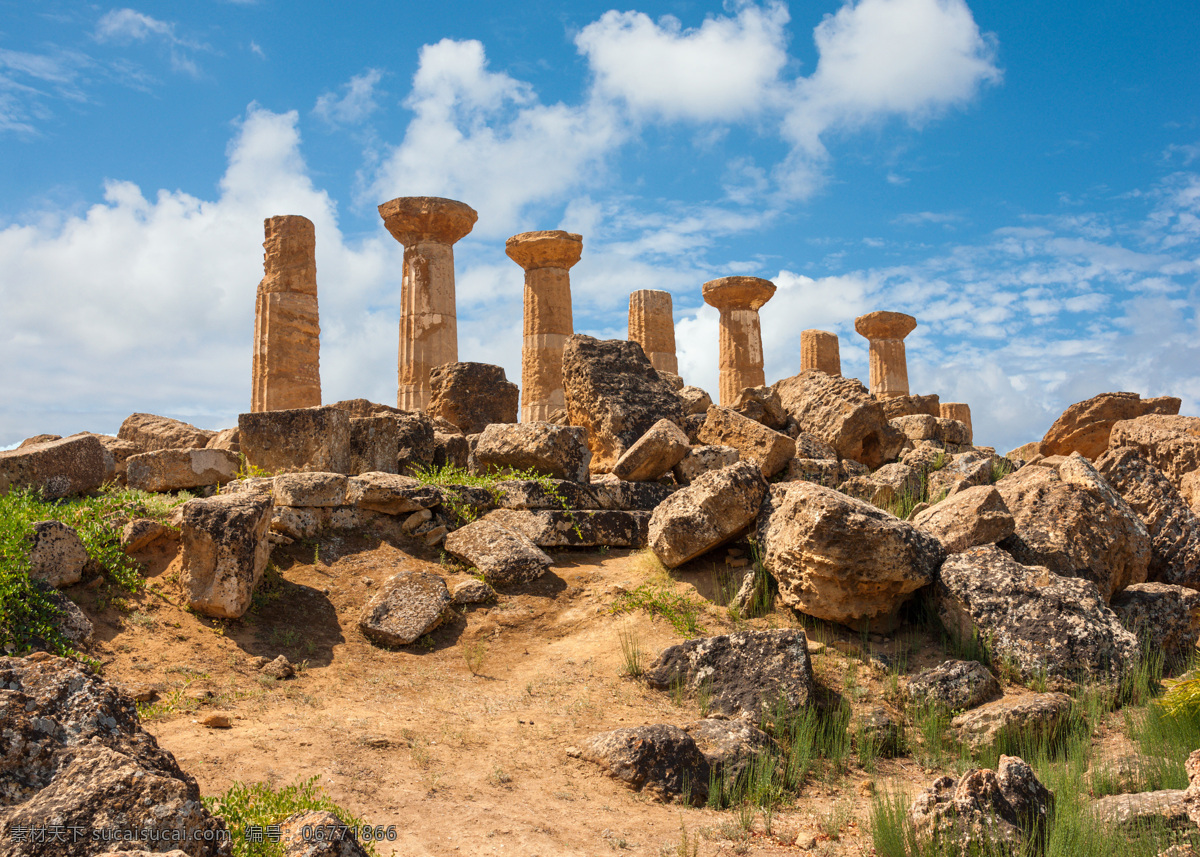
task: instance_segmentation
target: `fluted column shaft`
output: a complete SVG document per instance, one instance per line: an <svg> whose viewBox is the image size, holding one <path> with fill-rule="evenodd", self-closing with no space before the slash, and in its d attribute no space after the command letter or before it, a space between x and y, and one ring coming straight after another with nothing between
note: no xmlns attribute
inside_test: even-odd
<svg viewBox="0 0 1200 857"><path fill-rule="evenodd" d="M722 407L732 404L744 388L765 384L764 364L759 309L774 295L775 287L770 281L752 277L734 276L721 278L705 283L702 292L705 301L719 310L719 396Z"/></svg>
<svg viewBox="0 0 1200 857"><path fill-rule="evenodd" d="M801 371L818 370L833 376L841 376L839 339L835 333L815 329L801 331Z"/></svg>
<svg viewBox="0 0 1200 857"><path fill-rule="evenodd" d="M678 374L678 367L674 329L672 297L669 292L658 290L639 290L631 293L630 298L628 322L628 339L640 345L655 369Z"/></svg>
<svg viewBox="0 0 1200 857"><path fill-rule="evenodd" d="M855 318L855 330L869 340L870 382L870 393L878 398L891 398L909 395L905 348L903 340L917 325L915 318L905 314L887 311L877 311Z"/></svg>

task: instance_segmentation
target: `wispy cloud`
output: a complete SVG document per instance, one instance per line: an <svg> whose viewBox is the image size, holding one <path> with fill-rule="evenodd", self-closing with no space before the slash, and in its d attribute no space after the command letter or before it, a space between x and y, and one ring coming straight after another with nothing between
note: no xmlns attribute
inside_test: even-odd
<svg viewBox="0 0 1200 857"><path fill-rule="evenodd" d="M200 69L193 56L195 52L213 50L206 43L176 35L176 24L158 19L129 8L110 10L102 16L97 23L94 34L96 41L102 43L129 44L135 42L158 42L168 49L172 70L196 77L200 76Z"/></svg>
<svg viewBox="0 0 1200 857"><path fill-rule="evenodd" d="M369 69L361 74L353 77L341 87L341 95L329 91L319 96L313 109L313 114L331 126L350 125L360 124L379 108L376 88L384 75L381 69Z"/></svg>

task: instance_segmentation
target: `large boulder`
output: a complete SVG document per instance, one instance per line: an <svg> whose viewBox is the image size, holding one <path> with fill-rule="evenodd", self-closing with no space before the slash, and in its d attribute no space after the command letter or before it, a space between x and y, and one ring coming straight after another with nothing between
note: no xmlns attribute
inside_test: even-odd
<svg viewBox="0 0 1200 857"><path fill-rule="evenodd" d="M1029 745L1041 740L1048 746L1053 744L1069 724L1074 705L1070 696L1061 692L1013 694L959 714L952 719L950 728L957 740L975 750L994 746L1003 740L1023 739Z"/></svg>
<svg viewBox="0 0 1200 857"><path fill-rule="evenodd" d="M623 783L630 788L664 802L682 798L685 802L701 802L707 797L711 771L709 764L692 737L680 727L662 724L630 728L623 728L592 736L583 745L581 757L599 766L604 774Z"/></svg>
<svg viewBox="0 0 1200 857"><path fill-rule="evenodd" d="M754 520L767 489L761 470L756 463L740 461L728 467L700 474L689 486L674 493L655 508L649 524L649 545L659 559L669 568L674 568L718 546L738 534Z"/></svg>
<svg viewBox="0 0 1200 857"><path fill-rule="evenodd" d="M404 570L387 580L363 609L358 625L363 634L376 643L388 646L397 646L410 644L439 626L443 621L452 602L452 598L442 577L428 572Z"/></svg>
<svg viewBox="0 0 1200 857"><path fill-rule="evenodd" d="M977 661L949 660L935 667L921 671L910 679L907 686L908 697L914 706L932 705L951 712L969 710L1001 696L1003 692L997 679L987 667Z"/></svg>
<svg viewBox="0 0 1200 857"><path fill-rule="evenodd" d="M50 586L58 588L72 585L80 581L84 568L88 561L88 553L76 530L64 523L56 520L35 522L33 543L29 554L30 568L29 575L31 579L44 581Z"/></svg>
<svg viewBox="0 0 1200 857"><path fill-rule="evenodd" d="M1113 392L1102 394L1069 406L1052 425L1041 442L1040 451L1046 456L1071 454L1077 452L1089 459L1097 459L1109 446L1110 434L1116 422L1135 419L1149 414L1178 415L1181 402L1177 397L1162 397L1142 400L1136 392Z"/></svg>
<svg viewBox="0 0 1200 857"><path fill-rule="evenodd" d="M957 553L969 547L998 542L1012 535L1015 529L1014 520L1000 493L992 486L980 486L965 489L913 516L912 524L938 538L948 553Z"/></svg>
<svg viewBox="0 0 1200 857"><path fill-rule="evenodd" d="M874 469L894 459L899 453L905 441L904 436L891 425L883 409L862 384L855 379L828 375L818 370L807 370L792 377L778 381L774 386L785 409L803 432L812 434L834 447L839 457L856 461Z"/></svg>
<svg viewBox="0 0 1200 857"><path fill-rule="evenodd" d="M1188 587L1159 583L1143 583L1129 586L1114 598L1110 606L1123 626L1137 635L1142 651L1161 653L1168 664L1184 663L1195 649L1200 636L1200 592Z"/></svg>
<svg viewBox="0 0 1200 857"><path fill-rule="evenodd" d="M79 435L71 437L32 445L19 449L0 452L0 493L5 493L12 488L30 488L40 490L43 499L50 500L93 491L101 486L110 470L111 456L95 435Z"/></svg>
<svg viewBox="0 0 1200 857"><path fill-rule="evenodd" d="M338 473L304 472L298 473L281 474L273 478L273 491L276 504L283 506L298 507L334 507L346 504L347 485L349 481L345 475Z"/></svg>
<svg viewBox="0 0 1200 857"><path fill-rule="evenodd" d="M596 498L600 509L624 511L652 511L665 499L677 490L676 486L661 482L631 482L618 479L612 474L604 474L590 484L589 488Z"/></svg>
<svg viewBox="0 0 1200 857"><path fill-rule="evenodd" d="M941 416L940 405L940 398L938 394L930 394L926 395L913 395L889 397L877 400L889 420L910 415L927 415L937 418Z"/></svg>
<svg viewBox="0 0 1200 857"><path fill-rule="evenodd" d="M593 472L608 472L622 455L660 419L667 419L682 427L684 414L682 402L670 383L660 377L638 343L620 340L600 340L578 334L568 337L563 352L563 382L567 414L571 425L584 427L587 431L587 442L592 454L591 468Z"/></svg>
<svg viewBox="0 0 1200 857"><path fill-rule="evenodd" d="M1151 541L1148 580L1200 588L1200 519L1168 479L1130 446L1107 450L1096 462L1096 468L1131 507L1148 530Z"/></svg>
<svg viewBox="0 0 1200 857"><path fill-rule="evenodd" d="M369 857L369 853L358 841L360 834L365 839L371 835L365 826L361 828L349 826L338 816L327 810L305 810L293 814L282 820L279 824L283 857Z"/></svg>
<svg viewBox="0 0 1200 857"><path fill-rule="evenodd" d="M1084 578L1095 583L1106 601L1130 584L1146 581L1151 547L1150 534L1138 516L1086 459L1076 453L1056 467L1025 467L997 482L995 486L1013 516L1016 532L1000 544L1022 564L1043 566L1058 575Z"/></svg>
<svg viewBox="0 0 1200 857"><path fill-rule="evenodd" d="M708 409L705 421L697 434L701 444L727 446L737 449L741 460L754 462L762 469L764 477L769 478L783 469L796 453L795 441L791 437L774 430L731 409L714 405Z"/></svg>
<svg viewBox="0 0 1200 857"><path fill-rule="evenodd" d="M188 500L181 508L182 556L182 579L189 607L204 615L219 618L239 618L249 608L253 592L267 565L271 547L268 537L272 516L272 502L269 496L240 492L234 494Z"/></svg>
<svg viewBox="0 0 1200 857"><path fill-rule="evenodd" d="M764 754L776 748L775 742L762 730L742 720L717 718L707 718L681 726L694 741L710 767L713 783L732 784Z"/></svg>
<svg viewBox="0 0 1200 857"><path fill-rule="evenodd" d="M608 547L641 548L646 546L650 513L643 511L541 509L537 510L520 510L498 509L489 513L483 520L490 521L520 534L539 547Z"/></svg>
<svg viewBox="0 0 1200 857"><path fill-rule="evenodd" d="M586 432L578 427L554 425L548 422L528 422L530 423L492 424L483 430L473 451L477 468L484 472L532 471L556 479L586 482L591 454L588 449Z"/></svg>
<svg viewBox="0 0 1200 857"><path fill-rule="evenodd" d="M650 686L662 690L682 687L707 697L709 709L714 713L755 723L781 709L790 714L807 707L814 700L815 684L804 631L789 629L757 630L691 640L665 649L650 667L645 677Z"/></svg>
<svg viewBox="0 0 1200 857"><path fill-rule="evenodd" d="M400 422L394 417L387 414L378 416L349 417L349 472L356 474L371 472L396 472L398 463Z"/></svg>
<svg viewBox="0 0 1200 857"><path fill-rule="evenodd" d="M983 640L994 658L1010 663L1024 681L1045 677L1056 682L1078 680L1119 681L1139 660L1140 648L1135 635L1123 628L1094 583L1085 579L1059 576L1044 567L1022 565L996 546L981 546L950 556L943 564L938 574L937 607L939 618L948 632L962 641Z"/></svg>
<svg viewBox="0 0 1200 857"><path fill-rule="evenodd" d="M41 653L25 658L0 658L0 733L4 736L3 772L0 782L0 828L5 831L1 852L12 857L88 857L108 852L115 843L92 837L93 832L117 828L140 832L182 850L188 857L226 857L230 852L224 823L204 807L198 785L140 724L134 702L107 682L70 661ZM51 824L66 835L18 838L17 830L47 830Z"/></svg>
<svg viewBox="0 0 1200 857"><path fill-rule="evenodd" d="M1035 853L1046 832L1048 821L1053 812L1054 799L1052 794L1036 777L1031 767L1020 758L1002 755L996 771L985 769L971 769L958 779L948 776L940 777L914 801L908 813L918 840L927 847L936 848L938 853L957 854L1014 854Z"/></svg>
<svg viewBox="0 0 1200 857"><path fill-rule="evenodd" d="M345 502L357 508L393 515L407 514L425 509L431 509L443 503L443 496L437 487L429 485L409 476L380 472L372 472L350 477L345 481Z"/></svg>
<svg viewBox="0 0 1200 857"><path fill-rule="evenodd" d="M166 449L137 454L129 457L126 462L126 479L129 487L150 492L169 492L230 482L237 477L240 462L237 454L225 450L211 449Z"/></svg>
<svg viewBox="0 0 1200 857"><path fill-rule="evenodd" d="M677 482L682 485L688 485L703 473L728 467L740 460L740 452L733 447L721 445L701 445L690 447L688 451L673 468L673 474Z"/></svg>
<svg viewBox="0 0 1200 857"><path fill-rule="evenodd" d="M582 510L605 508L596 495L594 487L570 480L538 479L514 479L496 482L492 488L496 495L496 504L498 508L525 510L531 509Z"/></svg>
<svg viewBox="0 0 1200 857"><path fill-rule="evenodd" d="M1119 422L1113 426L1109 441L1109 448L1132 447L1146 460L1161 471L1177 488L1182 490L1184 476L1200 469L1200 417L1161 415L1153 414Z"/></svg>
<svg viewBox="0 0 1200 857"><path fill-rule="evenodd" d="M347 412L335 406L316 407L257 412L240 414L238 420L241 451L250 465L270 473L309 471L348 473L350 469L350 418Z"/></svg>
<svg viewBox="0 0 1200 857"><path fill-rule="evenodd" d="M613 467L612 475L623 481L639 482L658 479L677 464L691 449L687 435L674 422L664 419L654 424L642 437L624 452Z"/></svg>
<svg viewBox="0 0 1200 857"><path fill-rule="evenodd" d="M512 528L501 524L496 518L486 517L470 523L448 534L444 542L444 549L457 559L479 570L492 585L511 585L529 582L542 576L553 563L552 559L528 538Z"/></svg>
<svg viewBox="0 0 1200 857"><path fill-rule="evenodd" d="M938 540L872 505L812 482L790 482L774 486L758 520L759 541L765 567L779 583L779 597L783 604L811 616L853 626L889 622L903 602L915 591L933 582L936 570L945 554Z"/></svg>
<svg viewBox="0 0 1200 857"><path fill-rule="evenodd" d="M745 387L729 407L734 411L771 429L782 431L787 427L788 415L783 408L778 393L770 386Z"/></svg>
<svg viewBox="0 0 1200 857"><path fill-rule="evenodd" d="M170 418L144 413L135 413L126 418L118 430L118 438L135 444L143 451L149 451L169 449L205 448L216 432L200 429L190 424Z"/></svg>
<svg viewBox="0 0 1200 857"><path fill-rule="evenodd" d="M456 426L465 434L475 434L483 431L488 425L502 423L516 423L518 418L519 387L507 380L503 367L483 363L455 362L434 367L430 372L431 397L427 411L430 417L445 419Z"/></svg>

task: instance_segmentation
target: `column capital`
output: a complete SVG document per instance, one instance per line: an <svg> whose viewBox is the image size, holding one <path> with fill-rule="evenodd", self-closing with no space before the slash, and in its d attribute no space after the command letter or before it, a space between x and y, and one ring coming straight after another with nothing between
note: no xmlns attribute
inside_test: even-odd
<svg viewBox="0 0 1200 857"><path fill-rule="evenodd" d="M395 239L407 247L422 242L434 242L452 245L470 232L478 217L477 211L464 203L437 197L400 197L379 205L378 210L387 229Z"/></svg>
<svg viewBox="0 0 1200 857"><path fill-rule="evenodd" d="M747 276L728 276L705 282L702 287L702 295L705 302L719 309L745 309L758 310L772 297L777 288L770 280Z"/></svg>
<svg viewBox="0 0 1200 857"><path fill-rule="evenodd" d="M855 318L855 330L869 340L890 339L902 340L918 325L915 318L906 314L888 311L875 311Z"/></svg>
<svg viewBox="0 0 1200 857"><path fill-rule="evenodd" d="M506 244L506 254L526 271L548 268L559 268L567 271L580 260L582 252L582 235L558 230L544 230L521 233L508 238Z"/></svg>

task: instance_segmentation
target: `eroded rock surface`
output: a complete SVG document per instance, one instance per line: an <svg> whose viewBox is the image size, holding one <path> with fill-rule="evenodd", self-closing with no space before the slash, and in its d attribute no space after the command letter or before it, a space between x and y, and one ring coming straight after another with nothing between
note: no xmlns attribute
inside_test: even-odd
<svg viewBox="0 0 1200 857"><path fill-rule="evenodd" d="M692 737L680 727L660 724L615 730L593 736L583 744L582 758L599 765L605 775L620 781L633 790L643 792L660 801L669 802L680 798L692 802L700 802L707 796L710 774L709 764Z"/></svg>
<svg viewBox="0 0 1200 857"><path fill-rule="evenodd" d="M649 526L649 546L668 568L674 568L732 538L754 520L767 489L760 467L754 462L741 461L728 467L700 474L689 486L674 493L654 510Z"/></svg>
<svg viewBox="0 0 1200 857"><path fill-rule="evenodd" d="M502 367L483 363L457 362L434 367L429 371L432 393L427 412L431 417L440 417L455 425L465 434L479 433L493 423L517 423L519 392L517 385L508 381Z"/></svg>
<svg viewBox="0 0 1200 857"><path fill-rule="evenodd" d="M556 425L546 422L514 424L491 424L480 434L474 450L474 457L479 468L486 472L533 471L552 478L586 482L592 454L587 447L587 433L578 427Z"/></svg>
<svg viewBox="0 0 1200 857"><path fill-rule="evenodd" d="M445 550L468 565L477 568L492 585L510 585L528 582L542 576L553 563L552 559L524 535L489 516L472 522L448 534L444 543Z"/></svg>
<svg viewBox="0 0 1200 857"><path fill-rule="evenodd" d="M977 661L949 660L935 667L921 671L910 679L907 686L908 696L914 705L931 704L937 705L948 711L959 711L974 708L1000 696L1003 692L997 679L987 667Z"/></svg>
<svg viewBox="0 0 1200 857"><path fill-rule="evenodd" d="M969 547L999 542L1014 533L1015 522L1000 493L993 486L980 486L966 489L913 516L912 524L938 538L949 554L958 553Z"/></svg>
<svg viewBox="0 0 1200 857"><path fill-rule="evenodd" d="M189 500L182 507L182 581L190 607L207 616L222 618L238 618L249 608L254 588L258 583L268 562L271 547L267 537L272 517L271 498L246 492Z"/></svg>
<svg viewBox="0 0 1200 857"><path fill-rule="evenodd" d="M1040 450L1043 455L1069 455L1075 451L1090 459L1097 459L1109 446L1110 436L1113 426L1119 421L1135 419L1149 414L1170 415L1178 414L1181 402L1178 398L1164 397L1143 400L1136 392L1111 392L1101 394L1068 407L1048 430L1041 443Z"/></svg>
<svg viewBox="0 0 1200 857"><path fill-rule="evenodd" d="M896 458L906 439L889 422L881 406L857 380L810 370L777 382L774 386L784 408L803 432L814 435L834 448L840 458L851 459L874 469Z"/></svg>
<svg viewBox="0 0 1200 857"><path fill-rule="evenodd" d="M385 582L364 608L359 621L359 629L375 643L391 646L408 645L438 627L443 620L452 598L442 577L428 572L406 570L398 573Z"/></svg>

